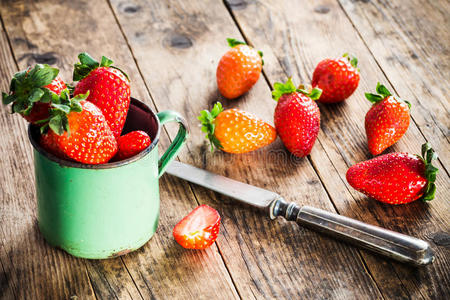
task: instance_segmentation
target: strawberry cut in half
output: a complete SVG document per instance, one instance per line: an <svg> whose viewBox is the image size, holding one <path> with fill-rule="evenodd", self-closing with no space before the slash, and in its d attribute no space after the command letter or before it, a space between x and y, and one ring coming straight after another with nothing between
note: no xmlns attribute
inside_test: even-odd
<svg viewBox="0 0 450 300"><path fill-rule="evenodd" d="M205 249L212 245L217 238L219 231L221 218L218 211L206 205L201 205L192 211L177 224L176 225L173 230L173 235L176 241L183 247L189 249Z"/></svg>

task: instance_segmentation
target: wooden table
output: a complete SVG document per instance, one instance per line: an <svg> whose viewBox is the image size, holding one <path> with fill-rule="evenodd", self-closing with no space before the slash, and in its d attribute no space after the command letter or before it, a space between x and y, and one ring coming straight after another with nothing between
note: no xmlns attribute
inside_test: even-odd
<svg viewBox="0 0 450 300"><path fill-rule="evenodd" d="M6 107L1 107L0 179L1 195L0 293L2 298L37 299L234 299L284 298L289 299L442 299L450 297L449 171L450 4L444 0L421 1L354 0L175 1L145 0L77 1L2 1L0 9L2 24L0 39L0 90L6 90L12 73L36 63L45 63L58 66L64 79L70 82L73 62L79 52L86 51L97 57L108 55L131 76L132 95L144 101L155 110L173 109L183 114L191 125L191 137L178 159L235 179L273 190L298 203L311 205L424 239L429 242L436 253L436 261L428 267L415 268L390 261L325 237L281 219L271 222L257 211L235 204L229 199L166 175L161 180L161 220L157 233L144 247L133 253L110 260L87 260L75 258L46 244L37 228L31 145L26 138L26 124L20 117L8 115ZM298 160L287 154L279 140L264 149L244 155L231 155L219 152L211 154L195 119L199 112L221 99L226 108L237 107L250 111L271 122L275 105L270 93L273 83L292 76L295 83L310 82L314 66L323 58L339 56L348 51L357 54L362 76L358 91L342 105L321 105L321 131L310 156ZM412 104L412 121L406 134L390 151L420 152L421 144L429 140L439 154L438 192L435 200L426 204L419 202L401 206L383 205L353 190L344 179L347 168L355 163L371 158L367 148L363 121L370 104L364 97L364 92L373 91L378 80ZM237 100L226 101L217 93L215 72L218 61L227 48L226 37L243 39L264 52L264 74L250 92ZM204 203L217 208L223 219L217 243L205 251L192 251L181 248L172 238L172 227L191 210ZM163 134L161 142L163 150L175 135L177 127L169 126Z"/></svg>

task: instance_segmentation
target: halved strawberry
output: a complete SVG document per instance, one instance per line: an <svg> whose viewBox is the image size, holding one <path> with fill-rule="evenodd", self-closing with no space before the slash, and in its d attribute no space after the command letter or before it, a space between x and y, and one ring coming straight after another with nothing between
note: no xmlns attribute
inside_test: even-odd
<svg viewBox="0 0 450 300"><path fill-rule="evenodd" d="M204 249L212 245L217 238L219 232L220 222L221 219L219 213L214 209L206 205L201 205L192 211L177 224L173 230L173 236L178 243L185 248L192 249Z"/></svg>

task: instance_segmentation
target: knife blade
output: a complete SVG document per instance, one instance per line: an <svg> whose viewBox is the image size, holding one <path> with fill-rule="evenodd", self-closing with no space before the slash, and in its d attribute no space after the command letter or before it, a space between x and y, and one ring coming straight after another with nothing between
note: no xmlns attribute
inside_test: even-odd
<svg viewBox="0 0 450 300"><path fill-rule="evenodd" d="M266 212L271 219L281 216L290 221L295 221L299 224L347 242L401 262L407 263L417 266L427 265L434 260L434 254L430 246L426 241L375 226L337 214L309 206L300 206L295 203L288 203L277 193L241 182L186 164L174 160L165 171L169 174L214 191Z"/></svg>

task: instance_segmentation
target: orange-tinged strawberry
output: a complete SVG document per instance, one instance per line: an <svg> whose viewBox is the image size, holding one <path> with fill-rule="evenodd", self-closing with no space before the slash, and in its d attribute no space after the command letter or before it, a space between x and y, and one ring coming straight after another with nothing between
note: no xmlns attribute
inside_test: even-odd
<svg viewBox="0 0 450 300"><path fill-rule="evenodd" d="M173 230L173 235L176 241L183 247L189 249L205 249L212 245L217 238L219 232L220 222L221 219L219 213L214 209L206 205L201 205L192 211L177 224L176 225Z"/></svg>
<svg viewBox="0 0 450 300"><path fill-rule="evenodd" d="M312 81L312 86L320 88L322 90L322 94L318 101L324 103L334 103L343 101L353 94L353 92L357 89L360 78L359 70L357 67L357 58L346 53L342 57L334 59L326 59L319 62L314 71Z"/></svg>
<svg viewBox="0 0 450 300"><path fill-rule="evenodd" d="M95 104L103 113L109 126L117 139L120 136L125 122L130 103L130 83L126 74L122 71L112 66L113 61L103 56L100 63L96 61L86 53L79 54L80 63L75 64L74 75L74 81L79 81L74 90L74 95L84 94L90 92L89 96L87 100Z"/></svg>
<svg viewBox="0 0 450 300"><path fill-rule="evenodd" d="M367 113L365 119L365 126L369 150L373 155L377 155L381 153L400 139L408 129L410 121L410 106L409 102L400 99L392 95L385 86L378 83L376 88L377 94L366 93L366 98L374 104Z"/></svg>
<svg viewBox="0 0 450 300"><path fill-rule="evenodd" d="M244 153L256 150L273 142L276 138L276 131L274 127L260 119L254 115L238 109L233 109L223 110L221 103L217 101L210 113L208 110L203 110L198 118L202 124L202 131L206 133L206 137L210 140L212 150L215 147L229 153Z"/></svg>
<svg viewBox="0 0 450 300"><path fill-rule="evenodd" d="M260 76L263 64L262 53L247 45L243 42L228 38L227 40L231 48L230 50L223 55L217 67L216 76L218 88L221 94L226 98L233 99L238 97L250 90L253 85L257 82Z"/></svg>
<svg viewBox="0 0 450 300"><path fill-rule="evenodd" d="M3 103L6 104L12 103L12 111L21 114L29 123L36 124L40 121L48 119L49 115L50 103L54 102L58 103L58 96L67 88L64 82L58 76L59 70L46 65L38 64L35 67L16 73L11 80L9 93L3 93Z"/></svg>
<svg viewBox="0 0 450 300"><path fill-rule="evenodd" d="M320 127L320 112L318 107L314 100L318 99L321 94L321 90L316 88L309 92L303 89L297 89L290 78L285 84L281 83L274 83L274 89L271 94L274 100L278 101L274 114L274 121L277 132L289 152L298 157L303 157L309 154L316 140Z"/></svg>
<svg viewBox="0 0 450 300"><path fill-rule="evenodd" d="M438 169L432 165L432 160L438 158L428 142L422 146L422 157L405 153L391 153L379 156L370 160L356 164L349 168L346 175L347 181L352 187L368 196L385 203L394 204L405 204L416 200L420 198L424 201L429 201L434 198L436 189L435 182L436 176Z"/></svg>
<svg viewBox="0 0 450 300"><path fill-rule="evenodd" d="M118 150L116 158L117 160L121 160L129 158L136 155L145 149L151 144L151 140L149 136L146 132L142 131L133 131L121 136L117 140L118 146Z"/></svg>
<svg viewBox="0 0 450 300"><path fill-rule="evenodd" d="M42 134L40 141L43 148L61 158L68 159L87 164L100 164L108 162L117 152L117 143L100 109L90 102L84 100L81 96L68 100L65 104L55 105L53 103L50 113L50 119L47 125L40 127L42 131L49 130Z"/></svg>

